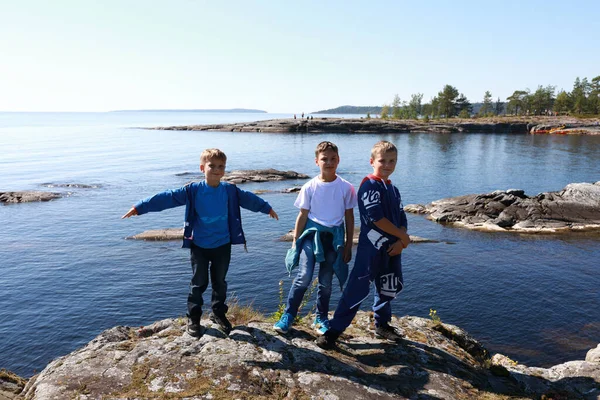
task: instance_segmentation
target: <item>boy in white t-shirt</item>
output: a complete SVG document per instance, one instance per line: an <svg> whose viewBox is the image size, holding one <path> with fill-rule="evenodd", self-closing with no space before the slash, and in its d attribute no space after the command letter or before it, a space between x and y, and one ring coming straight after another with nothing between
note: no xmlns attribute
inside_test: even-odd
<svg viewBox="0 0 600 400"><path fill-rule="evenodd" d="M335 173L340 160L337 146L329 141L318 143L315 153L315 161L320 170L320 174L303 185L294 205L300 209L295 225L293 245L286 255L286 266L290 274L294 267L298 266L299 270L290 290L285 310L279 321L273 325L274 330L280 333L287 333L293 323L304 295L312 280L316 263L319 263L316 317L313 325L319 334L323 334L329 328L328 313L334 272L338 278L342 287L348 276L348 264L352 255L352 244L354 229L354 218L353 209L357 204L357 197L354 187Z"/></svg>

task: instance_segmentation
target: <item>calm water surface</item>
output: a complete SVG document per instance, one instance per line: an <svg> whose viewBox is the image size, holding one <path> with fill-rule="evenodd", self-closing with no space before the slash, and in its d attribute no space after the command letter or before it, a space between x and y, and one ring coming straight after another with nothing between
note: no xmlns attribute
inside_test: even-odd
<svg viewBox="0 0 600 400"><path fill-rule="evenodd" d="M320 140L331 140L340 146L339 174L357 186L370 169L368 161L370 147L380 138L394 142L399 147L399 163L392 179L402 192L404 204L429 202L444 197L518 187L533 195L543 191L560 190L570 182L595 182L600 180L600 137L479 134L408 134L386 135L289 134L168 131L145 130L140 127L248 121L285 117L290 115L258 114L154 113L39 113L0 113L0 190L70 190L70 196L46 203L0 206L0 366L27 377L44 368L49 361L77 349L106 329L118 325L143 326L159 319L184 315L190 273L189 256L179 242L131 242L123 238L148 229L182 226L183 209L175 209L122 221L120 217L137 200L163 190L184 185L190 177L175 174L197 171L199 154L206 147L220 147L228 156L228 169L276 168L317 175L313 149ZM491 352L500 352L524 364L546 366L584 357L587 350L600 342L600 279L598 272L600 241L599 235L543 236L473 232L440 226L419 216L408 215L411 234L453 243L412 245L404 254L405 290L393 304L395 314L427 317L430 308L435 308L443 321L461 326L486 345ZM279 223L261 214L243 212L249 253L235 246L228 278L231 294L269 314L278 307L278 280L284 280L286 294L291 283L282 262L288 245L276 240L293 226L297 211L293 206L295 195L269 193L262 195L280 215ZM266 189L275 191L304 182L291 181L243 185L246 190ZM42 183L81 183L99 186L91 189L45 189Z"/></svg>

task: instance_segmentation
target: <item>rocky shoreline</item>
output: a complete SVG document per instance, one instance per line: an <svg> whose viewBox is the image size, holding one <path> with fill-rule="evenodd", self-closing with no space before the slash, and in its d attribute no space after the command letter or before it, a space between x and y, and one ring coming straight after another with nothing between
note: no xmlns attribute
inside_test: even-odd
<svg viewBox="0 0 600 400"><path fill-rule="evenodd" d="M439 223L462 227L474 230L525 233L557 233L593 231L600 232L600 181L595 183L573 183L568 185L561 191L541 193L535 196L529 197L522 190L512 189L481 194L474 194L438 200L426 205L412 204L403 207L408 212L426 214L428 219Z"/></svg>
<svg viewBox="0 0 600 400"><path fill-rule="evenodd" d="M490 355L484 346L459 327L418 317L393 318L392 323L403 332L403 339L397 343L375 338L372 331L372 314L360 312L335 349L327 351L315 346L316 335L310 325L312 315L306 316L286 335L279 335L272 330L272 323L248 307L233 306L229 312L234 328L228 337L208 318L201 322L207 329L203 337L197 340L185 333L185 320L181 318L167 319L140 328L119 326L105 331L85 346L53 361L42 371L27 381L7 374L0 375L0 398L51 399L131 399L164 398L177 399L280 398L373 399L596 399L600 394L600 345L588 352L585 360L573 361L546 368L524 366L500 354Z"/></svg>
<svg viewBox="0 0 600 400"><path fill-rule="evenodd" d="M216 131L243 132L292 133L402 133L418 132L433 133L544 133L569 134L582 134L595 135L600 134L600 119L583 120L569 117L505 117L474 119L460 119L434 120L427 122L420 120L396 120L373 118L362 118L358 119L319 117L312 119L278 119L239 123L158 127L149 129L169 130Z"/></svg>

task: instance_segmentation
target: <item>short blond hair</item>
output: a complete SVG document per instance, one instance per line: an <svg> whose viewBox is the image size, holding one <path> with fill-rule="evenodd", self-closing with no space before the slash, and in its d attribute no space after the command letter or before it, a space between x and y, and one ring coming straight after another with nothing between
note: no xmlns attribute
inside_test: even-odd
<svg viewBox="0 0 600 400"><path fill-rule="evenodd" d="M206 149L201 153L200 160L201 164L203 164L207 162L208 161L215 159L219 159L225 162L227 161L227 157L224 152L219 149L215 148L209 148L211 149Z"/></svg>
<svg viewBox="0 0 600 400"><path fill-rule="evenodd" d="M375 157L379 154L384 154L389 152L393 152L397 153L397 147L392 143L388 141L379 141L372 147L371 152L371 159L375 159Z"/></svg>
<svg viewBox="0 0 600 400"><path fill-rule="evenodd" d="M321 153L328 150L334 151L335 153L339 155L338 148L335 144L329 141L323 141L318 144L315 150L315 157L318 157L319 153Z"/></svg>

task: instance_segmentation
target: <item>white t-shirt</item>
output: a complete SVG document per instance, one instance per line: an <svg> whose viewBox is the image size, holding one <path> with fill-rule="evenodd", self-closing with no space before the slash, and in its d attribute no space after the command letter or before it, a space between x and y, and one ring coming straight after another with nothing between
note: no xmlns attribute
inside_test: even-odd
<svg viewBox="0 0 600 400"><path fill-rule="evenodd" d="M344 220L345 210L352 209L357 206L357 196L354 187L349 182L338 176L331 182L323 182L317 176L302 186L301 190L294 204L297 208L309 210L308 218L322 225L329 227L338 226L342 224Z"/></svg>

